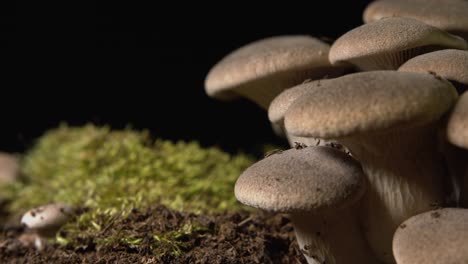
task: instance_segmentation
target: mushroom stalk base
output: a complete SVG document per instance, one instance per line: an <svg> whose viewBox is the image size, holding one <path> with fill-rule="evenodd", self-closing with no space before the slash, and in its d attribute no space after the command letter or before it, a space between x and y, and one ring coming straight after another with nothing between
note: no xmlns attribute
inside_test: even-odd
<svg viewBox="0 0 468 264"><path fill-rule="evenodd" d="M448 157L449 161L449 167L452 169L454 177L458 180L459 186L459 206L464 208L468 208L468 151L464 149L456 148L458 147L453 147L452 151Z"/></svg>
<svg viewBox="0 0 468 264"><path fill-rule="evenodd" d="M307 260L309 264L339 264L343 263L350 264L360 264L377 263L364 239L356 218L356 213L351 209L345 209L336 214L327 216L308 214L289 214L295 229L296 236L301 251Z"/></svg>
<svg viewBox="0 0 468 264"><path fill-rule="evenodd" d="M362 222L365 235L371 247L378 258L386 263L395 263L392 252L392 241L395 230L401 223L410 217L442 205L445 199L444 195L446 187L444 180L447 176L446 168L443 163L443 158L437 150L436 129L432 126L425 126L386 133L376 133L341 139L357 159L362 163L363 169L369 180L369 188L363 199L361 211Z"/></svg>

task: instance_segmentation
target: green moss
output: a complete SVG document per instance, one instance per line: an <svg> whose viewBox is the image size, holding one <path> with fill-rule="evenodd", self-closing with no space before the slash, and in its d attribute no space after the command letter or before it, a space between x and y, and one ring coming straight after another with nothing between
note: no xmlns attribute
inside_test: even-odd
<svg viewBox="0 0 468 264"><path fill-rule="evenodd" d="M95 232L100 232L113 221L113 217L125 217L133 208L144 208L157 204L162 204L174 209L195 212L207 211L214 212L227 209L236 210L242 207L236 200L233 194L234 182L243 170L253 163L253 158L242 154L232 156L216 148L202 148L195 142L173 142L161 140L152 141L147 131L138 132L130 130L114 131L107 127L98 127L91 125L80 127L71 127L63 125L58 128L48 132L38 140L36 144L23 158L23 172L26 176L25 181L2 187L1 191L13 201L9 206L10 211L17 212L50 202L59 201L86 208L86 212L80 215L78 220L64 228L67 233L91 234ZM123 234L110 237L108 242L117 240L130 245L138 245L139 239ZM69 243L67 239L61 237L60 242ZM157 236L161 238L171 236L166 234Z"/></svg>

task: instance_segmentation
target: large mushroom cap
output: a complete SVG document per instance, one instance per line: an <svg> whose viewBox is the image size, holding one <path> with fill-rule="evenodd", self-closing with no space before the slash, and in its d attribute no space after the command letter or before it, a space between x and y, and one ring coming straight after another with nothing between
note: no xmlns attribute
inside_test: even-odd
<svg viewBox="0 0 468 264"><path fill-rule="evenodd" d="M468 210L457 208L446 208L427 212L412 217L402 223L395 233L393 240L393 252L398 264L425 264L434 263L455 264L468 263Z"/></svg>
<svg viewBox="0 0 468 264"><path fill-rule="evenodd" d="M27 212L22 216L21 223L25 225L27 228L49 235L53 233L70 219L72 211L71 207L65 204L61 203L52 203L32 209Z"/></svg>
<svg viewBox="0 0 468 264"><path fill-rule="evenodd" d="M381 19L385 17L408 17L416 19L430 25L444 30L456 35L459 35L463 37L468 37L468 1L460 0L394 0L390 1L386 0L381 0L370 3L366 8L363 15L363 19L367 24Z"/></svg>
<svg viewBox="0 0 468 264"><path fill-rule="evenodd" d="M328 138L338 138L364 132L381 131L392 128L402 128L425 124L438 118L454 104L458 96L454 87L446 80L430 74L390 71L376 71L351 74L337 78L332 81L323 84L323 89L315 89L291 105L285 116L285 126L287 131L292 134L298 136Z"/></svg>
<svg viewBox="0 0 468 264"><path fill-rule="evenodd" d="M396 69L403 63L410 58L423 53L444 48L463 49L467 49L468 45L464 40L458 37L414 19L398 17L392 17L365 24L346 33L335 41L330 50L329 57L332 64L346 61L356 65L363 70L370 70L387 69L392 70Z"/></svg>
<svg viewBox="0 0 468 264"><path fill-rule="evenodd" d="M239 201L249 206L275 212L301 213L299 212L325 213L341 209L354 203L363 195L365 188L365 177L358 162L343 152L327 147L310 147L301 149L292 149L268 157L256 163L244 171L238 179L235 186L235 195Z"/></svg>
<svg viewBox="0 0 468 264"><path fill-rule="evenodd" d="M263 39L246 45L234 51L226 56L211 69L205 80L205 90L208 95L219 99L230 97L235 94L241 94L248 97L272 97L270 101L283 90L291 87L309 78L321 78L325 75L336 75L342 72L343 68L332 66L328 60L329 45L313 37L302 35L279 36ZM274 91L263 91L263 89L269 89Z"/></svg>
<svg viewBox="0 0 468 264"><path fill-rule="evenodd" d="M460 97L457 102L451 114L450 115L447 127L447 133L448 141L453 144L459 147L463 148L468 149L468 92L464 92Z"/></svg>
<svg viewBox="0 0 468 264"><path fill-rule="evenodd" d="M452 49L446 49L432 52L417 56L409 60L399 67L398 71L417 72L432 72L444 78L468 87L468 51Z"/></svg>

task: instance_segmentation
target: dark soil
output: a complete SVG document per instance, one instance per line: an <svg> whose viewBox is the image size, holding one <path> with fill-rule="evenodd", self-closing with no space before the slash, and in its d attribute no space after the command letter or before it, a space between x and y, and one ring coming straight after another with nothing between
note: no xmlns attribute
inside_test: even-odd
<svg viewBox="0 0 468 264"><path fill-rule="evenodd" d="M237 263L307 263L300 252L294 237L294 230L289 220L284 215L272 215L260 212L247 212L214 214L202 216L174 211L161 206L143 212L134 210L128 218L115 221L93 237L81 238L79 245L69 246L48 245L44 250L38 251L32 246L25 246L17 239L23 232L21 228L9 228L0 233L0 263L140 263L218 263L222 264ZM141 239L137 245L131 243L119 241L112 241L104 245L98 246L96 242L111 236L117 232L124 232L130 237L136 237ZM159 234L159 242L155 245L154 234ZM190 231L184 232L187 227L191 227Z"/></svg>

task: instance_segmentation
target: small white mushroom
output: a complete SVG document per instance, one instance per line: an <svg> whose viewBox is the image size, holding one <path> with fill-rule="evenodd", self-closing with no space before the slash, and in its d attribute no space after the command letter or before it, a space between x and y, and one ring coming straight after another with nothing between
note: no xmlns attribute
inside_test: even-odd
<svg viewBox="0 0 468 264"><path fill-rule="evenodd" d="M21 219L21 223L30 231L38 235L35 241L35 245L38 250L42 250L45 244L44 239L49 238L55 236L57 231L71 218L73 211L71 207L63 203L52 203L31 209L24 214Z"/></svg>

